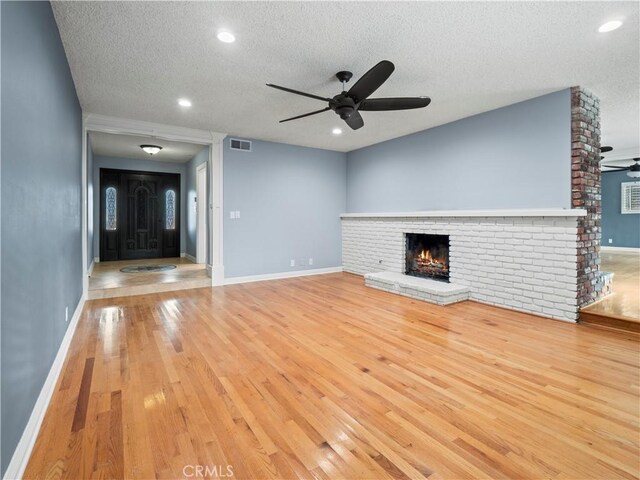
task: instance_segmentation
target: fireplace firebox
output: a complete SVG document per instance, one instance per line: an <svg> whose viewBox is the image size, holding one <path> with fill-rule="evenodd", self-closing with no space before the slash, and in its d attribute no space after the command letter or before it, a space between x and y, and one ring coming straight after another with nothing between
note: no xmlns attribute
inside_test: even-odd
<svg viewBox="0 0 640 480"><path fill-rule="evenodd" d="M444 235L405 233L406 245L406 251L405 255L406 263L406 269L405 274L414 276L449 282L449 235Z"/></svg>

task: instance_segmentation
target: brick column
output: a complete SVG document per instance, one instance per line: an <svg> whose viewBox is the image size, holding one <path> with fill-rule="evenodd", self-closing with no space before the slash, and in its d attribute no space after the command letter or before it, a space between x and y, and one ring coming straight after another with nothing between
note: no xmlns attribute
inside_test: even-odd
<svg viewBox="0 0 640 480"><path fill-rule="evenodd" d="M587 216L578 218L577 259L577 305L579 309L599 299L603 293L603 280L599 271L601 235L601 188L600 155L600 126L599 99L581 87L571 87L571 93L572 191L572 207L586 209Z"/></svg>

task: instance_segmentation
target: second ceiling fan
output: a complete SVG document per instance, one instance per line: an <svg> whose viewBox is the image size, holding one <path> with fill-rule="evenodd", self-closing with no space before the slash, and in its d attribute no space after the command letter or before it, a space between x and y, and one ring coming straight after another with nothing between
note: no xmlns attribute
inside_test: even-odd
<svg viewBox="0 0 640 480"><path fill-rule="evenodd" d="M368 98L387 80L394 70L393 63L384 59L369 70L348 91L344 91L346 84L354 75L348 71L340 71L335 75L343 85L343 91L332 98L323 97L268 83L267 86L295 94L328 102L328 106L322 109L303 114L280 121L280 123L298 119L332 110L336 113L355 131L365 125L359 111L385 111L415 109L428 106L432 100L428 97Z"/></svg>
<svg viewBox="0 0 640 480"><path fill-rule="evenodd" d="M601 168L604 167L608 170L602 170L602 172L617 171L627 171L627 176L634 178L640 178L640 157L634 157L626 160L631 160L635 163L624 166L617 165L613 165L601 164ZM614 147L608 146L602 146L600 150L601 153L607 153L612 151ZM600 158L601 161L605 159L605 157L601 155Z"/></svg>

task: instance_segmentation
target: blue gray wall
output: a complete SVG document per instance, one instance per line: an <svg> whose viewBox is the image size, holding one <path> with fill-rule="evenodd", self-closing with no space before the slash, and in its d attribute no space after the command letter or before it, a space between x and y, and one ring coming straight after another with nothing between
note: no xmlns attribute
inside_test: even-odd
<svg viewBox="0 0 640 480"><path fill-rule="evenodd" d="M566 89L558 92L481 114L427 130L350 152L347 157L347 206L349 212L394 212L424 210L536 208L570 208L570 91Z"/></svg>
<svg viewBox="0 0 640 480"><path fill-rule="evenodd" d="M621 184L624 182L630 182L636 180L627 176L625 172L604 172L602 175L602 246L629 247L640 248L640 214L621 214ZM612 243L609 243L609 239L612 239Z"/></svg>
<svg viewBox="0 0 640 480"><path fill-rule="evenodd" d="M197 176L197 167L203 163L207 163L209 156L209 147L205 147L191 160L188 163L186 167L186 253L196 258L197 250L197 240L196 229L197 225L196 210ZM208 226L209 222L208 205L210 202L208 197L204 203L207 213L207 246L209 243L209 230ZM207 166L207 190L210 198L210 180ZM209 248L207 249L207 263L208 259Z"/></svg>
<svg viewBox="0 0 640 480"><path fill-rule="evenodd" d="M81 163L82 133L81 109L49 2L2 2L1 6L1 157L1 239L2 277L1 371L2 471L4 475L55 357L68 325L65 321L65 306L71 317L81 297L83 269L81 219Z"/></svg>
<svg viewBox="0 0 640 480"><path fill-rule="evenodd" d="M93 160L93 230L95 233L93 240L95 257L99 256L100 250L100 168L108 168L125 170L180 174L181 203L180 208L180 252L184 254L186 244L185 197L186 185L185 181L186 167L186 163L179 163L111 157L108 157L95 155Z"/></svg>
<svg viewBox="0 0 640 480"><path fill-rule="evenodd" d="M346 155L342 153L253 140L253 152L231 151L228 137L224 144L224 255L225 277L233 277L341 266L341 228L339 215L346 209ZM231 211L240 211L240 218L232 220L228 217ZM296 259L296 267L290 267L290 259ZM314 258L314 265L308 266L308 260Z"/></svg>

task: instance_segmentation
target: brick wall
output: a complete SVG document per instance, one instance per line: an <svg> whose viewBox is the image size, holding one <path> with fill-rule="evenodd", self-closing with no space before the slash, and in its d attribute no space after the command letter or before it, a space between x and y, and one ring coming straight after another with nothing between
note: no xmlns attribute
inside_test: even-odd
<svg viewBox="0 0 640 480"><path fill-rule="evenodd" d="M600 147L600 128L599 99L581 87L571 87L572 184L572 207L587 209L587 216L578 219L577 232L577 307L583 307L595 301L604 294L603 279L600 273L601 216Z"/></svg>
<svg viewBox="0 0 640 480"><path fill-rule="evenodd" d="M577 321L576 265L577 261L576 240L578 221L574 216L561 217L489 217L405 218L401 217L381 218L343 217L342 222L342 237L343 267L345 271L360 274L388 271L404 273L405 257L405 232L450 235L450 282L471 288L471 299L487 303L567 321Z"/></svg>

